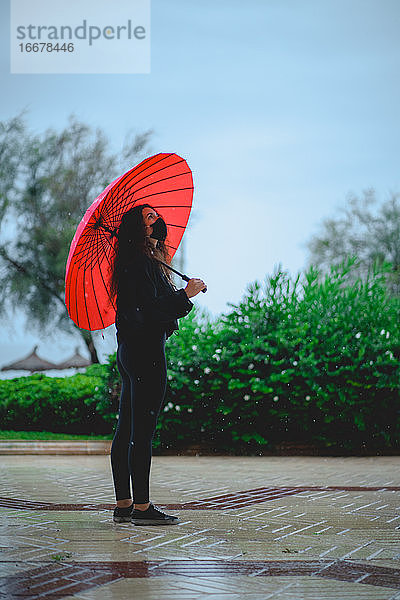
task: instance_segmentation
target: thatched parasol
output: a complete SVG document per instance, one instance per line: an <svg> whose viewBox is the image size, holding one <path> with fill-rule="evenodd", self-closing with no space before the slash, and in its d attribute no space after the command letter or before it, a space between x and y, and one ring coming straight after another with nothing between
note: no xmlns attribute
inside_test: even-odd
<svg viewBox="0 0 400 600"><path fill-rule="evenodd" d="M9 364L2 367L1 371L12 370L26 370L31 372L38 371L42 371L50 369L55 369L59 368L58 365L45 360L39 357L36 352L38 346L36 345L33 350L29 355L24 358Z"/></svg>
<svg viewBox="0 0 400 600"><path fill-rule="evenodd" d="M79 347L75 347L75 352L72 356L56 366L60 369L73 368L71 367L77 368L86 367L92 364L91 361L83 357L79 353Z"/></svg>

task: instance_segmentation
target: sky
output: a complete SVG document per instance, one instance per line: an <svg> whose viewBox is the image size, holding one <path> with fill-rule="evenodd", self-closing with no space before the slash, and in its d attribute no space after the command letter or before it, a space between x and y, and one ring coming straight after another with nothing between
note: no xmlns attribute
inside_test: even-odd
<svg viewBox="0 0 400 600"><path fill-rule="evenodd" d="M159 0L151 1L151 72L147 74L10 74L10 1L0 0L0 120L9 119L25 108L27 122L33 133L41 134L48 128L63 129L71 112L91 126L104 128L114 152L120 151L128 130L138 133L152 129L151 153L175 152L185 158L193 172L194 188L193 208L185 238L187 276L202 278L208 286L207 294L198 293L193 302L214 317L230 310L226 302L239 303L251 281L263 282L279 264L293 276L304 268L308 257L305 243L318 232L322 220L336 215L350 193L362 195L363 190L373 187L380 202L400 189L399 159L400 53L400 2L393 0ZM12 331L3 326L0 366L29 353L36 343L43 358L62 361L79 345L83 355L88 355L78 338L56 335L53 340L24 329L22 316L16 315ZM95 342L102 361L115 347L114 332L109 330Z"/></svg>

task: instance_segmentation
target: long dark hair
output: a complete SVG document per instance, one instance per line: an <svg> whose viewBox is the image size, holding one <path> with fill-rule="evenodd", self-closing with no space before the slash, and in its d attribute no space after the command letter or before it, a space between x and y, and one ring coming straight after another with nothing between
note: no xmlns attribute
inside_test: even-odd
<svg viewBox="0 0 400 600"><path fill-rule="evenodd" d="M141 252L145 254L154 261L154 264L163 272L174 289L177 289L172 279L170 270L155 259L159 259L168 264L171 262L171 257L164 241L158 240L154 248L146 235L146 230L142 213L144 206L156 211L150 204L142 204L133 207L123 215L114 248L115 254L111 264L110 291L110 301L115 304L119 281L124 268L130 261L134 260L134 252Z"/></svg>

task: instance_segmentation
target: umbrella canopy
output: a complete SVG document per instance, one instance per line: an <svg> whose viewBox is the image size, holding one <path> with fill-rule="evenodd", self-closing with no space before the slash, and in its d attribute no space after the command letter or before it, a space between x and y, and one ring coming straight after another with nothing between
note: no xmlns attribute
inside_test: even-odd
<svg viewBox="0 0 400 600"><path fill-rule="evenodd" d="M58 365L58 369L65 369L74 367L77 368L86 367L93 363L91 361L83 357L79 353L79 347L75 347L75 352L72 356L59 364Z"/></svg>
<svg viewBox="0 0 400 600"><path fill-rule="evenodd" d="M88 209L79 225L72 241L66 267L65 290L65 301L70 317L78 327L91 331L105 328L115 322L115 307L110 298L109 291L110 265L114 256L116 236L123 214L136 205L150 203L167 224L168 231L165 243L169 250L171 257L175 254L184 232L191 210L193 194L193 184L192 173L185 160L176 154L159 153L144 160L108 185Z"/></svg>
<svg viewBox="0 0 400 600"><path fill-rule="evenodd" d="M52 363L41 358L36 353L38 346L36 345L33 350L29 355L22 359L9 364L2 367L1 371L12 370L27 370L31 372L38 371L42 371L50 369L55 369L59 368L56 364Z"/></svg>

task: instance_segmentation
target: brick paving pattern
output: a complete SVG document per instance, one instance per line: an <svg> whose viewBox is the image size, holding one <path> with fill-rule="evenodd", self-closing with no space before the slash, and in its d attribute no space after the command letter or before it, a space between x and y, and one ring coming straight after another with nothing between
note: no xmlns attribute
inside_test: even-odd
<svg viewBox="0 0 400 600"><path fill-rule="evenodd" d="M179 510L181 522L173 526L138 527L129 523L115 524L111 518L115 504L108 456L19 456L3 455L0 472L1 492L1 558L0 599L27 598L103 599L123 598L192 600L203 598L215 600L232 598L300 600L327 599L371 599L400 600L400 457L339 458L305 457L153 457L151 480L151 499L161 510Z"/></svg>

